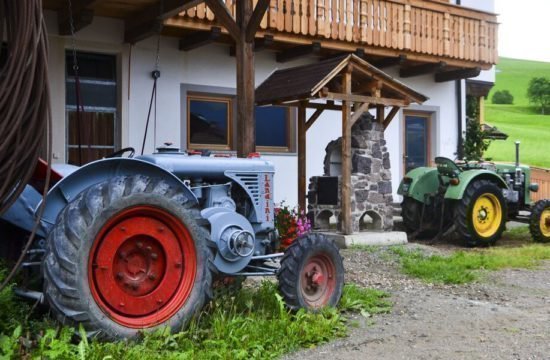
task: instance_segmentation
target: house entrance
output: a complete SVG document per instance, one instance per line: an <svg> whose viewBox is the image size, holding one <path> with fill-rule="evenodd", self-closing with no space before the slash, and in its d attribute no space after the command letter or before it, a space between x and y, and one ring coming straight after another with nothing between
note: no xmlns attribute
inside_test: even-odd
<svg viewBox="0 0 550 360"><path fill-rule="evenodd" d="M404 163L405 173L415 168L429 165L430 159L430 114L426 113L405 113L404 120L404 135L405 149L403 157Z"/></svg>

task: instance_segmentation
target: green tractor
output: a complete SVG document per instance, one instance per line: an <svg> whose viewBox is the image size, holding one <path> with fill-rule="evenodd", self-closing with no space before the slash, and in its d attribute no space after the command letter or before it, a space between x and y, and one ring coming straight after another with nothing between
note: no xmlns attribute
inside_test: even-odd
<svg viewBox="0 0 550 360"><path fill-rule="evenodd" d="M397 193L403 196L402 209L403 223L408 233L412 238L420 237L437 239L454 233L464 240L467 246L488 246L494 244L501 236L508 220L529 224L531 234L535 242L550 242L550 200L541 200L535 203L531 199L531 192L538 192L539 185L530 182L531 174L530 167L519 164L519 142L516 142L516 164L497 164L490 162L456 162L444 157L435 157L436 167L419 167L408 172L401 182Z"/></svg>

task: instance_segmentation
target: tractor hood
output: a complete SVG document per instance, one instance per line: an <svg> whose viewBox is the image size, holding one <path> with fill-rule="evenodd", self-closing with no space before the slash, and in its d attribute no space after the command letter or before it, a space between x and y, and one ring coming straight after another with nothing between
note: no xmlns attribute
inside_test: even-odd
<svg viewBox="0 0 550 360"><path fill-rule="evenodd" d="M174 174L179 178L201 179L206 180L222 179L226 177L226 173L247 172L253 172L257 173L266 172L271 173L275 171L274 165L269 161L258 158L249 159L232 157L228 158L224 157L206 157L198 155L194 155L190 156L183 153L171 152L167 153L157 153L150 155L138 156L136 159L142 160L156 165Z"/></svg>

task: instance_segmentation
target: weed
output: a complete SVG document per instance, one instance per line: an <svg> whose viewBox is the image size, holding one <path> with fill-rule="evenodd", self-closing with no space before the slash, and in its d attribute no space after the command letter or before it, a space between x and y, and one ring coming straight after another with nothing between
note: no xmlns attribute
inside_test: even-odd
<svg viewBox="0 0 550 360"><path fill-rule="evenodd" d="M486 250L471 251L467 252L463 251L456 252L449 256L432 255L428 257L420 251L408 251L400 247L392 248L392 252L398 256L401 263L402 271L407 274L421 279L427 282L451 284L462 284L478 280L482 270L498 270L506 268L533 268L540 264L540 261L550 259L550 247L542 245L530 245L516 248L497 248Z"/></svg>
<svg viewBox="0 0 550 360"><path fill-rule="evenodd" d="M182 332L172 334L166 329L144 334L140 340L112 342L102 342L95 340L87 340L84 335L84 329L80 329L80 342L74 343L75 330L68 328L53 329L48 321L35 324L31 327L20 318L16 319L22 323L11 331L0 331L0 359L18 358L23 355L34 358L77 359L192 359L270 359L300 348L311 347L338 337L344 337L347 332L347 321L342 312L361 312L365 314L375 314L389 311L391 306L387 294L379 291L360 288L354 285L345 285L344 295L339 309L327 308L318 313L312 313L301 310L295 313L288 312L273 282L264 282L256 289L245 288L233 297L220 298L206 307L203 313ZM13 307L5 314L13 314ZM14 307L21 306L19 302Z"/></svg>

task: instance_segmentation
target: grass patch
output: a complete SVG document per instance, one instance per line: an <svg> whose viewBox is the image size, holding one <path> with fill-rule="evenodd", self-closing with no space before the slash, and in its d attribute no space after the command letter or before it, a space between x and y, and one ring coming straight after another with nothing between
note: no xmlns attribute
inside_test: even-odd
<svg viewBox="0 0 550 360"><path fill-rule="evenodd" d="M298 349L312 347L347 334L348 321L343 314L347 312L359 312L366 316L389 311L391 306L386 293L350 285L344 286L344 295L339 308L328 308L318 313L299 312L293 313L287 311L274 283L265 281L258 289L242 289L236 296L222 298L210 304L200 316L183 332L172 334L165 330L143 335L142 339L135 341L105 342L84 339L75 342L74 330L66 327L57 328L47 319L26 319L29 307L14 297L10 290L5 290L0 298L0 305L2 320L0 335L0 359L31 358L80 359L270 359Z"/></svg>
<svg viewBox="0 0 550 360"><path fill-rule="evenodd" d="M484 271L492 271L507 268L532 268L538 266L541 261L550 259L550 247L542 245L530 245L525 247L507 248L497 248L486 250L456 252L449 256L432 255L428 256L419 251L409 251L401 247L395 247L390 250L400 258L402 271L411 276L419 278L429 283L462 284L478 280Z"/></svg>
<svg viewBox="0 0 550 360"><path fill-rule="evenodd" d="M508 239L513 241L532 242L532 238L529 230L529 226L525 225L521 226L519 226L511 228L504 233L503 238Z"/></svg>
<svg viewBox="0 0 550 360"><path fill-rule="evenodd" d="M503 58L499 58L499 63L496 67L496 81L485 105L486 122L509 135L509 138L505 141L500 140L492 142L485 156L496 161L509 162L515 162L515 148L514 144L516 140L521 141L521 159L522 163L541 167L550 168L550 158L542 151L546 146L546 140L550 135L550 115L540 115L540 110L529 103L527 96L528 83L532 77L548 77L550 73L550 63ZM491 99L494 92L505 89L510 91L514 97L514 105L491 105Z"/></svg>

